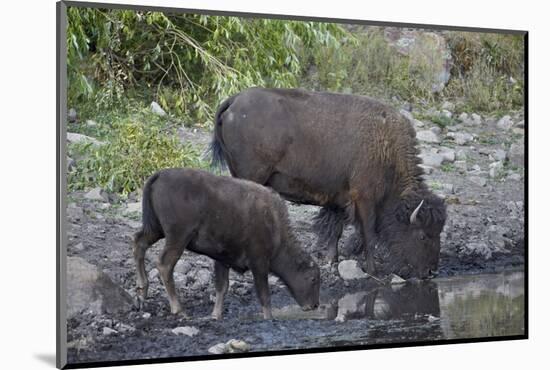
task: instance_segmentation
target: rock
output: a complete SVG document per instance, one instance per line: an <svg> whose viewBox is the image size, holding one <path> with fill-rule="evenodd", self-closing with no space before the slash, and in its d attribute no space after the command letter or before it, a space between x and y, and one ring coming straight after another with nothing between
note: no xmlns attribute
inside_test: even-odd
<svg viewBox="0 0 550 370"><path fill-rule="evenodd" d="M141 213L142 209L142 203L140 202L134 202L130 203L127 203L126 206L125 212L126 214L135 213Z"/></svg>
<svg viewBox="0 0 550 370"><path fill-rule="evenodd" d="M243 340L231 339L225 345L225 352L228 353L237 353L248 352L250 349L250 345L248 344L244 341Z"/></svg>
<svg viewBox="0 0 550 370"><path fill-rule="evenodd" d="M443 158L442 164L443 163L452 163L455 161L456 157L455 151L453 149L442 147L444 148L439 149L438 154L442 156Z"/></svg>
<svg viewBox="0 0 550 370"><path fill-rule="evenodd" d="M422 164L418 165L423 169L424 173L428 175L433 173L434 169L433 167Z"/></svg>
<svg viewBox="0 0 550 370"><path fill-rule="evenodd" d="M444 184L441 184L442 189L445 194L454 194L455 190L455 188L453 184L446 183L442 183Z"/></svg>
<svg viewBox="0 0 550 370"><path fill-rule="evenodd" d="M421 128L422 128L426 125L421 121L416 119L413 120L413 125L416 129Z"/></svg>
<svg viewBox="0 0 550 370"><path fill-rule="evenodd" d="M512 127L512 133L518 135L524 136L525 134L524 129L522 128L518 128L514 127L513 129Z"/></svg>
<svg viewBox="0 0 550 370"><path fill-rule="evenodd" d="M450 72L452 64L452 56L446 40L441 34L434 32L428 32L424 30L420 30L392 27L386 27L384 30L384 36L390 45L403 55L409 56L412 69L420 68L427 73L423 76L433 92L441 91L447 83L450 77Z"/></svg>
<svg viewBox="0 0 550 370"><path fill-rule="evenodd" d="M155 280L158 276L159 278L159 272L157 268L154 268L150 270L148 274L148 279L151 281Z"/></svg>
<svg viewBox="0 0 550 370"><path fill-rule="evenodd" d="M504 150L500 149L496 149L490 154L490 158L491 158L496 161L504 161L506 158L506 153Z"/></svg>
<svg viewBox="0 0 550 370"><path fill-rule="evenodd" d="M486 186L487 182L487 181L485 178L476 176L471 176L467 178L469 179L468 180L474 183L479 186L483 187Z"/></svg>
<svg viewBox="0 0 550 370"><path fill-rule="evenodd" d="M491 258L492 256L492 252L488 245L486 243L480 242L470 242L465 245L465 248L462 249L460 254L463 256L466 255L468 256L473 255L477 255L481 256L487 260Z"/></svg>
<svg viewBox="0 0 550 370"><path fill-rule="evenodd" d="M524 167L524 160L525 154L524 145L521 141L520 143L515 143L511 145L507 155L509 161L514 165L520 167Z"/></svg>
<svg viewBox="0 0 550 370"><path fill-rule="evenodd" d="M458 120L464 124L469 124L471 121L469 116L468 113L464 112L460 114L458 118L460 119Z"/></svg>
<svg viewBox="0 0 550 370"><path fill-rule="evenodd" d="M451 102L447 101L446 101L441 105L442 110L453 111L455 110L455 104Z"/></svg>
<svg viewBox="0 0 550 370"><path fill-rule="evenodd" d="M172 333L176 335L185 335L191 337L195 336L199 333L199 329L195 327L187 326L183 326L185 327L177 327L171 330Z"/></svg>
<svg viewBox="0 0 550 370"><path fill-rule="evenodd" d="M461 132L450 132L445 136L454 140L456 144L460 145L464 145L467 143L471 142L474 138L472 134Z"/></svg>
<svg viewBox="0 0 550 370"><path fill-rule="evenodd" d="M423 131L418 131L416 134L416 138L420 141L431 143L439 143L442 141L441 140L437 134L430 130L421 130Z"/></svg>
<svg viewBox="0 0 550 370"><path fill-rule="evenodd" d="M359 279L366 278L368 275L360 268L359 263L355 260L344 260L338 264L338 272L342 279L347 280Z"/></svg>
<svg viewBox="0 0 550 370"><path fill-rule="evenodd" d="M367 292L357 292L359 293L347 294L338 300L338 312L335 321L339 322L343 322L350 319L363 317L365 314L365 309L367 297Z"/></svg>
<svg viewBox="0 0 550 370"><path fill-rule="evenodd" d="M419 155L419 158L421 158L423 164L427 166L429 166L433 168L439 168L443 162L444 158L442 155L436 153L430 152L424 152Z"/></svg>
<svg viewBox="0 0 550 370"><path fill-rule="evenodd" d="M79 221L83 219L84 217L84 213L82 208L78 206L77 206L73 203L69 203L67 209L67 218L71 221Z"/></svg>
<svg viewBox="0 0 550 370"><path fill-rule="evenodd" d="M70 144L84 143L88 142L98 146L104 144L104 143L92 137L86 135L75 133L67 132L67 142Z"/></svg>
<svg viewBox="0 0 550 370"><path fill-rule="evenodd" d="M77 113L75 109L74 108L70 108L68 112L67 117L69 122L75 122L77 119Z"/></svg>
<svg viewBox="0 0 550 370"><path fill-rule="evenodd" d="M166 113L159 104L154 101L153 101L150 106L151 111L155 114L156 114L160 116L166 116Z"/></svg>
<svg viewBox="0 0 550 370"><path fill-rule="evenodd" d="M189 260L187 259L180 259L177 263L174 269L174 271L180 273L184 275L188 273L193 267L193 266Z"/></svg>
<svg viewBox="0 0 550 370"><path fill-rule="evenodd" d="M97 122L93 120L87 120L86 123L87 126L90 127L95 127L97 126Z"/></svg>
<svg viewBox="0 0 550 370"><path fill-rule="evenodd" d="M519 181L523 178L522 177L520 174L516 173L512 173L507 176L507 179L514 181Z"/></svg>
<svg viewBox="0 0 550 370"><path fill-rule="evenodd" d="M471 116L471 123L473 123L475 125L481 125L482 121L482 120L481 116L475 113L474 112Z"/></svg>
<svg viewBox="0 0 550 370"><path fill-rule="evenodd" d="M198 270L194 276L193 276L195 280L193 284L192 289L201 289L208 285L210 282L212 278L212 274L210 270L202 268L202 269Z"/></svg>
<svg viewBox="0 0 550 370"><path fill-rule="evenodd" d="M69 172L76 168L76 161L73 159L67 156L66 159L67 168L67 172Z"/></svg>
<svg viewBox="0 0 550 370"><path fill-rule="evenodd" d="M145 312L142 314L142 318L145 319L149 319L151 317L151 313Z"/></svg>
<svg viewBox="0 0 550 370"><path fill-rule="evenodd" d="M497 127L498 128L504 131L506 131L510 129L513 125L513 122L510 116L509 115L505 115L498 121L496 125Z"/></svg>
<svg viewBox="0 0 550 370"><path fill-rule="evenodd" d="M406 283L406 280L395 274L391 274L390 277L390 284L394 285Z"/></svg>
<svg viewBox="0 0 550 370"><path fill-rule="evenodd" d="M208 352L212 354L224 354L226 350L226 346L225 343L219 343L213 346L208 349Z"/></svg>
<svg viewBox="0 0 550 370"><path fill-rule="evenodd" d="M131 333L135 332L136 328L130 325L129 325L122 323L117 323L115 327L119 332L126 333Z"/></svg>
<svg viewBox="0 0 550 370"><path fill-rule="evenodd" d="M67 315L69 319L84 310L89 311L95 314L112 314L118 312L126 312L132 309L133 302L131 296L123 289L117 285L104 273L95 266L78 257L67 257Z"/></svg>
<svg viewBox="0 0 550 370"><path fill-rule="evenodd" d="M117 331L108 327L104 327L103 330L103 335L108 335L115 334L119 333Z"/></svg>
<svg viewBox="0 0 550 370"><path fill-rule="evenodd" d="M402 109L398 111L404 116L412 123L413 123L415 119L414 118L411 112L408 111L404 109Z"/></svg>
<svg viewBox="0 0 550 370"><path fill-rule="evenodd" d="M84 250L84 246L82 242L81 242L77 244L72 247L72 249L76 250L77 251L82 251Z"/></svg>
<svg viewBox="0 0 550 370"><path fill-rule="evenodd" d="M98 187L96 187L85 194L83 198L94 201L108 202L109 198L107 193L102 189Z"/></svg>
<svg viewBox="0 0 550 370"><path fill-rule="evenodd" d="M460 150L456 151L456 160L466 161L468 158L468 153L466 149L458 149Z"/></svg>
<svg viewBox="0 0 550 370"><path fill-rule="evenodd" d="M445 109L442 109L441 114L441 116L448 118L446 119L451 119L452 117L452 113L449 111Z"/></svg>
<svg viewBox="0 0 550 370"><path fill-rule="evenodd" d="M512 241L505 236L506 232L505 228L499 225L490 225L487 231L489 243L499 252L507 252L506 247L512 245Z"/></svg>
<svg viewBox="0 0 550 370"><path fill-rule="evenodd" d="M442 131L440 127L438 126L434 126L430 128L430 132L431 131L437 135L439 135L441 132Z"/></svg>
<svg viewBox="0 0 550 370"><path fill-rule="evenodd" d="M498 176L499 176L503 169L503 163L499 161L495 162L494 162L489 165L489 177L491 178L495 178Z"/></svg>
<svg viewBox="0 0 550 370"><path fill-rule="evenodd" d="M429 313L427 318L429 322L434 322L439 320L441 319L430 314Z"/></svg>
<svg viewBox="0 0 550 370"><path fill-rule="evenodd" d="M466 172L468 168L467 163L467 162L462 160L460 161L456 161L453 163L454 167L462 173Z"/></svg>

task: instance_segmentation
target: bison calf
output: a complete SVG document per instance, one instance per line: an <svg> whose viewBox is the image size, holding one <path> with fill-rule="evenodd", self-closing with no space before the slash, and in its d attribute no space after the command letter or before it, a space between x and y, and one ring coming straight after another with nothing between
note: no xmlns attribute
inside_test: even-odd
<svg viewBox="0 0 550 370"><path fill-rule="evenodd" d="M300 249L290 229L286 206L275 192L252 182L214 175L203 171L188 169L167 169L156 173L147 180L143 192L143 225L141 230L134 235L134 256L137 267L137 283L138 299L142 301L147 297L148 279L145 271L144 258L146 250L159 239L165 238L166 244L159 257L158 268L167 293L172 313L176 314L182 311L174 286L173 269L185 248L200 254L207 255L215 260L215 280L216 300L212 316L217 319L221 319L223 301L229 285L228 277L230 268L242 273L250 268L265 319L271 318L270 295L268 283L268 273L273 272L287 285L292 295L304 310L317 308L319 301L320 277L319 268L309 255Z"/></svg>

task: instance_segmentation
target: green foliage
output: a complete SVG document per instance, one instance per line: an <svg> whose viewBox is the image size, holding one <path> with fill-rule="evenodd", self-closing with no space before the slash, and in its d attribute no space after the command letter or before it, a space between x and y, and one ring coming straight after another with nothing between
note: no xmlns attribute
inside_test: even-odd
<svg viewBox="0 0 550 370"><path fill-rule="evenodd" d="M455 169L454 165L449 163L444 163L446 164L442 164L441 169L444 172L453 172Z"/></svg>
<svg viewBox="0 0 550 370"><path fill-rule="evenodd" d="M69 147L69 154L77 158L77 164L75 169L69 173L68 181L70 190L75 190L98 186L110 192L120 193L124 195L141 188L145 180L156 171L163 168L176 167L205 167L199 158L200 154L194 147L182 145L178 140L173 129L154 120L145 120L143 115L135 114L114 122L108 126L108 132L103 145L95 146L90 143L74 144Z"/></svg>
<svg viewBox="0 0 550 370"><path fill-rule="evenodd" d="M202 122L210 121L216 106L222 99L245 88L253 86L296 87L304 67L299 57L306 49L328 47L337 43L336 37L344 32L338 25L324 23L255 19L184 14L176 15L128 10L101 10L70 7L68 33L69 105L76 106L86 100L93 100L99 108L109 108L118 103L130 89L150 91L149 99L155 99L169 112Z"/></svg>
<svg viewBox="0 0 550 370"><path fill-rule="evenodd" d="M510 35L458 32L449 32L447 36L454 63L451 71L452 77L444 92L447 97L460 97L464 99L463 109L470 111L482 111L487 112L504 111L523 107L524 81L524 59L523 37L516 35Z"/></svg>

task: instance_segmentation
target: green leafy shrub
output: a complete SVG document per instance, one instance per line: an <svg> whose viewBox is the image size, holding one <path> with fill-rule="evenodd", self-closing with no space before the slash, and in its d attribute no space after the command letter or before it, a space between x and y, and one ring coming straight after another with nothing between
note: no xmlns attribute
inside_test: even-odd
<svg viewBox="0 0 550 370"><path fill-rule="evenodd" d="M191 146L181 144L178 140L173 129L151 122L146 122L135 116L130 116L123 120L116 121L110 126L109 133L103 145L97 146L88 143L71 145L69 149L70 154L78 158L76 168L69 173L68 181L70 190L76 190L99 186L110 192L115 192L125 195L142 187L146 179L156 171L160 169L174 167L203 167L199 152Z"/></svg>

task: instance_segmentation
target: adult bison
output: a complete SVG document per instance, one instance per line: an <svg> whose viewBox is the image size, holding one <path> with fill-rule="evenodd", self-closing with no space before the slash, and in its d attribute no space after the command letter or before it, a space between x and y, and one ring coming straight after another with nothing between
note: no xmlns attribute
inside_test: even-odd
<svg viewBox="0 0 550 370"><path fill-rule="evenodd" d="M290 229L286 206L280 197L270 189L248 181L218 176L203 171L188 169L167 169L152 175L146 183L143 192L143 228L134 235L134 256L137 268L137 282L138 298L141 302L147 297L148 283L144 260L146 250L159 239L165 238L166 244L159 257L158 266L159 273L167 292L172 314L180 313L181 307L176 295L173 274L174 266L186 248L214 259L216 300L212 316L217 319L221 319L223 301L229 285L228 276L230 268L242 273L250 268L262 307L264 318L272 318L268 281L268 273L273 272L288 286L292 295L305 310L317 308L319 301L320 277L319 268L309 255L300 249Z"/></svg>
<svg viewBox="0 0 550 370"><path fill-rule="evenodd" d="M418 165L415 132L406 118L388 105L367 97L342 94L310 92L299 89L277 89L251 88L231 97L222 103L216 114L214 134L211 146L214 164L226 164L233 176L250 180L273 188L288 200L299 203L324 206L324 220L329 230L329 259L337 261L337 246L347 213L354 220L362 235L365 247L367 273L375 273L374 252L377 247L391 251L390 270L406 277L428 277L438 266L441 233L446 217L444 202L429 191L422 178L423 171Z"/></svg>

